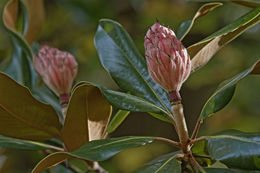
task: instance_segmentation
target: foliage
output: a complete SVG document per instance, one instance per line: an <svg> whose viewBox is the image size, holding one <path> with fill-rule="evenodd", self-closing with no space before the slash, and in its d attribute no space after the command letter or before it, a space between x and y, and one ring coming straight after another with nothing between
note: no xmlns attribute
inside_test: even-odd
<svg viewBox="0 0 260 173"><path fill-rule="evenodd" d="M12 58L7 67L0 74L0 135L0 147L49 151L48 155L37 164L32 172L36 173L61 163L66 167L72 169L65 160L72 158L82 160L89 164L90 169L101 169L93 167L96 162L105 160L126 149L142 146L155 141L165 142L182 150L175 153L171 153L157 159L135 172L173 172L192 171L211 172L260 171L260 133L248 133L235 130L222 132L211 136L204 136L196 138L199 128L203 120L224 108L232 99L238 82L249 75L255 75L260 74L260 61L256 62L244 71L221 83L203 107L195 128L186 145L193 148L190 153L185 153L182 143L159 137L128 136L116 138L106 138L107 134L113 132L123 122L130 112L146 112L160 120L170 123L175 126L177 113L173 111L167 92L152 80L149 74L145 60L128 33L119 23L109 19L100 19L94 41L101 63L122 91L113 91L100 85L82 81L75 85L71 92L71 96L65 114L59 104L59 100L49 88L42 83L42 78L33 70L33 58L32 43L37 40L36 32L44 23L43 1L11 0L6 3L2 16L3 24L11 39L13 47ZM204 39L188 47L187 49L192 60L192 73L206 65L222 47L229 43L248 29L259 23L260 19L260 8L258 2L244 0L238 3L253 7L250 11L230 24L217 31ZM188 34L196 20L223 4L217 2L204 4L191 20L183 22L178 29L177 36L181 41ZM119 109L110 122L112 106ZM214 167L216 162L222 162L223 168ZM178 128L177 130L181 140L181 134ZM210 167L204 169L203 166Z"/></svg>

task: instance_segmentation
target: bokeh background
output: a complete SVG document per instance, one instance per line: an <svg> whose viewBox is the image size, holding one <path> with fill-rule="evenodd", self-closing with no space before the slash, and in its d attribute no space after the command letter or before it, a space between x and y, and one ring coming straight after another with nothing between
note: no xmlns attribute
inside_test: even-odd
<svg viewBox="0 0 260 173"><path fill-rule="evenodd" d="M103 85L111 89L118 90L118 88L106 71L100 65L94 43L94 37L98 24L99 19L106 18L115 20L122 24L129 33L133 39L141 53L144 55L143 39L148 28L158 19L161 24L168 26L176 31L181 22L192 18L196 11L203 3L181 0L62 0L44 0L45 12L45 22L37 40L38 44L46 44L64 50L71 52L76 58L79 63L79 72L76 81L85 80ZM185 114L189 130L192 131L199 114L204 104L220 82L242 71L260 58L260 25L258 24L238 38L220 50L210 62L204 67L191 75L184 85L181 92L185 109ZM236 129L248 132L260 131L260 76L249 76L239 83L234 97L228 106L205 121L201 128L199 135L209 135L225 129ZM231 22L251 9L233 3L223 2L224 5L216 9L206 16L199 19L183 42L186 47L202 39ZM158 156L175 150L169 146L158 142L143 147L127 150L100 164L111 173L128 173L143 166L144 163ZM168 124L160 121L144 113L131 113L128 117L118 129L109 136L112 137L135 135L160 136L177 140L177 135L173 128ZM42 153L29 151L12 150L0 149L0 173L22 173L29 172L38 161L43 157ZM10 55L12 48L8 35L1 24L0 29L0 58L1 62ZM1 0L0 3L1 11L5 1Z"/></svg>

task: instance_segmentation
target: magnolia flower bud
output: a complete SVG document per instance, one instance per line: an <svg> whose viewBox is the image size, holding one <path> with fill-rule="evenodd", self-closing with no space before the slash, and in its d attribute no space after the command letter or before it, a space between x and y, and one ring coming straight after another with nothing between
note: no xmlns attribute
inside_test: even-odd
<svg viewBox="0 0 260 173"><path fill-rule="evenodd" d="M58 50L59 49L49 47L47 46L41 46L38 53L34 58L34 66L35 70L39 73L43 80L47 85L56 95L60 97L61 106L62 105L68 103L69 99L69 93L70 93L73 81L77 73L77 63L74 58L70 53Z"/></svg>
<svg viewBox="0 0 260 173"><path fill-rule="evenodd" d="M145 49L145 54L149 72L154 81L161 85L163 88L169 92L171 102L176 102L181 100L180 96L179 91L183 83L188 77L190 73L191 68L191 64L189 56L186 49L182 44L176 37L174 33L171 29L165 27L156 22L148 31L145 37L144 43Z"/></svg>

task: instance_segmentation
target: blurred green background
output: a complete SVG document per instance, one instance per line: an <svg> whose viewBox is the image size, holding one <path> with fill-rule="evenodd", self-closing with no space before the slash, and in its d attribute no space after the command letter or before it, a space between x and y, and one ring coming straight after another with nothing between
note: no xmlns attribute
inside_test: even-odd
<svg viewBox="0 0 260 173"><path fill-rule="evenodd" d="M76 81L84 80L89 81L103 85L111 89L118 90L118 88L107 73L101 66L99 62L97 53L94 46L94 37L99 19L108 18L115 20L122 24L130 34L139 50L144 55L143 39L148 28L158 19L161 24L168 26L176 31L181 22L192 18L196 10L204 3L180 0L68 0L44 0L45 12L45 22L37 41L41 44L46 44L60 49L69 51L75 56L79 63L79 73ZM195 73L193 73L184 85L181 92L185 109L185 114L189 130L192 131L203 105L220 82L238 73L249 66L260 58L260 25L258 24L238 38L220 50L210 62L204 67ZM206 120L202 126L199 135L209 135L225 129L236 129L249 132L260 131L260 77L256 76L250 76L240 82L237 88L234 98L228 106L221 111ZM205 17L199 19L183 42L186 47L202 39L231 22L251 9L228 2L224 2L223 6L216 9ZM104 168L113 173L127 173L139 168L146 162L158 156L174 150L170 146L160 143L154 143L143 147L127 150L106 161L100 163ZM161 136L177 140L176 131L168 124L160 121L146 114L138 113L131 113L123 123L110 137L133 135ZM38 161L43 157L42 153L29 151L11 150L0 149L0 173L20 173L29 172ZM0 58L1 62L10 55L12 48L8 35L0 25ZM2 10L4 1L0 0L0 6Z"/></svg>

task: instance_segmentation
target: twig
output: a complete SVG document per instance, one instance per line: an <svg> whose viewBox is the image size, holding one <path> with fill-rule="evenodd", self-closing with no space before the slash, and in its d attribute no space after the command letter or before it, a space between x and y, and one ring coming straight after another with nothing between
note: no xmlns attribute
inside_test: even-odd
<svg viewBox="0 0 260 173"><path fill-rule="evenodd" d="M171 114L167 114L167 115L174 127L176 131L178 136L179 136L177 126L175 121Z"/></svg>
<svg viewBox="0 0 260 173"><path fill-rule="evenodd" d="M160 137L153 137L154 140L165 142L179 148L181 148L181 144L180 143L166 138Z"/></svg>
<svg viewBox="0 0 260 173"><path fill-rule="evenodd" d="M199 170L203 173L205 173L205 171L199 164L192 155L190 155L189 160L191 161L192 165L193 165Z"/></svg>
<svg viewBox="0 0 260 173"><path fill-rule="evenodd" d="M196 124L191 137L191 140L195 139L198 133L200 127L203 121L204 120L198 120L196 123Z"/></svg>
<svg viewBox="0 0 260 173"><path fill-rule="evenodd" d="M193 144L207 139L209 137L207 136L204 136L200 137L190 141L190 144Z"/></svg>

